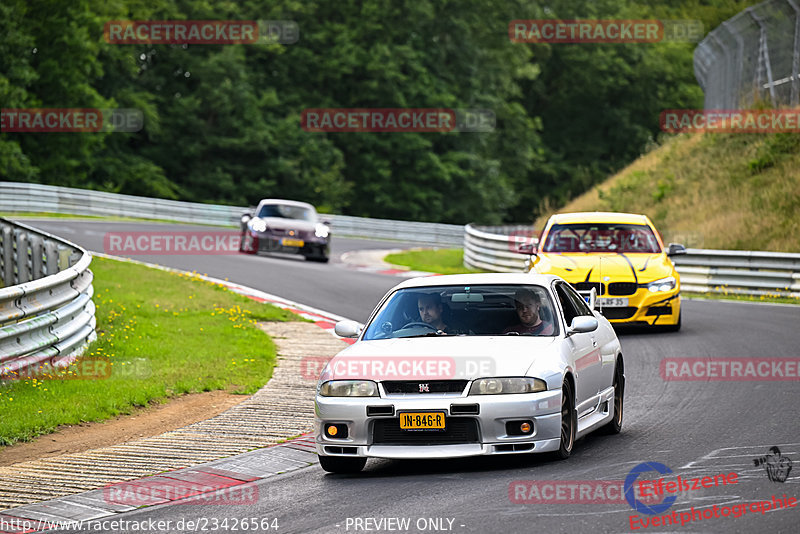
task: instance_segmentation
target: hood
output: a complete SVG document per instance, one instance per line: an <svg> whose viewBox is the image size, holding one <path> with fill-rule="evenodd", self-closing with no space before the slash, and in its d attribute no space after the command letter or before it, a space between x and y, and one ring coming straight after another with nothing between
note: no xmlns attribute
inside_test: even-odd
<svg viewBox="0 0 800 534"><path fill-rule="evenodd" d="M571 283L588 282L604 282L603 278L608 277L611 281L620 282L635 282L640 284L647 283L669 276L676 276L672 263L665 253L540 253L531 271L542 274L551 274L559 276Z"/></svg>
<svg viewBox="0 0 800 534"><path fill-rule="evenodd" d="M430 380L471 379L493 376L524 376L536 359L548 357L551 346L555 346L555 337L509 336L458 336L454 337L434 337L360 341L342 351L330 361L320 377L320 381L335 379L411 380L423 379Z"/></svg>
<svg viewBox="0 0 800 534"><path fill-rule="evenodd" d="M315 229L316 223L298 219L289 219L277 217L267 217L265 218L259 218L267 224L270 229L285 230L314 231Z"/></svg>

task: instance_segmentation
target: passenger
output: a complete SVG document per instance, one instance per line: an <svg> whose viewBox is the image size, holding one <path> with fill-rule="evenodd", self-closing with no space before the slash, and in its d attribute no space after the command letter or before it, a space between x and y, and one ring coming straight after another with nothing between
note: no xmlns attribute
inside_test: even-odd
<svg viewBox="0 0 800 534"><path fill-rule="evenodd" d="M552 335L554 331L554 327L552 323L548 321L543 321L540 315L540 301L538 295L533 290L525 288L520 288L515 293L515 305L517 314L520 322L515 325L507 327L502 334L515 333L520 334L543 335Z"/></svg>

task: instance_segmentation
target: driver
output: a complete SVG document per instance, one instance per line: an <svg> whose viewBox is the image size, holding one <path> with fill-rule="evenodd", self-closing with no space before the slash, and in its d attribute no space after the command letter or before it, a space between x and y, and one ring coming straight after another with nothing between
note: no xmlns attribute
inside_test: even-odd
<svg viewBox="0 0 800 534"><path fill-rule="evenodd" d="M418 297L418 309L419 315L422 321L439 331L440 330L446 333L457 333L454 329L447 325L442 318L443 308L440 295L436 294L423 294Z"/></svg>
<svg viewBox="0 0 800 534"><path fill-rule="evenodd" d="M515 325L507 327L502 334L515 333L520 334L543 335L552 335L554 331L553 323L547 321L543 321L540 315L540 301L538 295L533 290L526 288L520 288L515 293L515 307L520 322Z"/></svg>

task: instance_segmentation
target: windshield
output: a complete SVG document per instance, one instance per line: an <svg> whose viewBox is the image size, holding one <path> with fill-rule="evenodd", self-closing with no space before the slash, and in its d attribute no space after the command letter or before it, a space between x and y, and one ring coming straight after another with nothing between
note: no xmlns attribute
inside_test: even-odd
<svg viewBox="0 0 800 534"><path fill-rule="evenodd" d="M555 319L554 307L546 288L534 285L478 285L474 286L439 286L410 288L398 290L387 300L367 328L363 340L371 340L409 337L466 335L470 336L515 335L553 336L558 334L558 323Z"/></svg>
<svg viewBox="0 0 800 534"><path fill-rule="evenodd" d="M268 204L261 207L257 217L264 218L270 217L277 218L296 219L314 222L315 219L313 210L300 206L281 204Z"/></svg>
<svg viewBox="0 0 800 534"><path fill-rule="evenodd" d="M610 252L633 253L661 253L661 248L652 230L648 225L602 223L584 223L580 224L561 224L553 225L548 234L542 252Z"/></svg>

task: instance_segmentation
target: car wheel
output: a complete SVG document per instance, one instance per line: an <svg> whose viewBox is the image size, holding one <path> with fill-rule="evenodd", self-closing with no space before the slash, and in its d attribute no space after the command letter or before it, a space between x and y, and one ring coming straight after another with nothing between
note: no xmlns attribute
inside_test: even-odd
<svg viewBox="0 0 800 534"><path fill-rule="evenodd" d="M333 473L347 474L348 473L359 473L364 467L367 460L366 458L355 458L328 456L318 456L319 462L322 469L328 472Z"/></svg>
<svg viewBox="0 0 800 534"><path fill-rule="evenodd" d="M556 460L563 460L568 459L574 446L577 424L577 420L574 402L574 393L570 382L566 379L562 385L561 420L561 431L559 448L554 454Z"/></svg>
<svg viewBox="0 0 800 534"><path fill-rule="evenodd" d="M624 410L624 370L621 362L618 362L615 369L613 382L614 392L614 415L611 421L605 425L602 429L605 433L612 434L616 434L621 433Z"/></svg>
<svg viewBox="0 0 800 534"><path fill-rule="evenodd" d="M329 258L326 256L306 256L306 261L311 261L325 263L329 262Z"/></svg>

